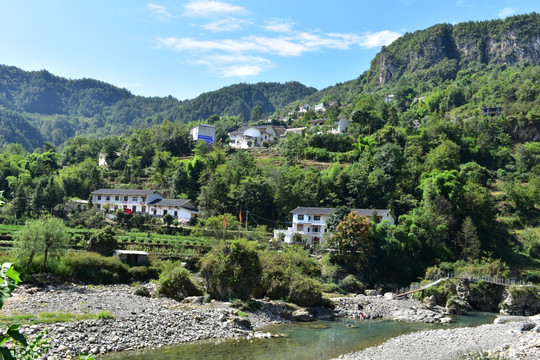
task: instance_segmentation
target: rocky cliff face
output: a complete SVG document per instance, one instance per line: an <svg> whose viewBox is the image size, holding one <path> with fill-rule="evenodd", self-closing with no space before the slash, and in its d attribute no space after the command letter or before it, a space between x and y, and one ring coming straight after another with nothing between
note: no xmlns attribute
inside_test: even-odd
<svg viewBox="0 0 540 360"><path fill-rule="evenodd" d="M402 75L420 70L429 69L442 64L445 59L458 61L461 66L473 61L485 64L498 64L512 66L521 61L536 65L540 64L540 14L533 13L528 15L520 15L501 20L481 22L472 22L453 25L448 24L436 25L430 28L410 34L406 34L387 47L383 48L372 63L370 73L376 75L379 84L384 84L390 81L397 82Z"/></svg>

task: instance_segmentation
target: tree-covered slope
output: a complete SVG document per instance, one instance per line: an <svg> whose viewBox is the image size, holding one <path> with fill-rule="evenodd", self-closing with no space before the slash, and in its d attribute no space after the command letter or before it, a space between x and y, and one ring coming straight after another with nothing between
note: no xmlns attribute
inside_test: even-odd
<svg viewBox="0 0 540 360"><path fill-rule="evenodd" d="M0 110L0 123L5 130L0 136L0 143L20 143L29 149L39 146L46 140L60 146L67 138L77 135L103 136L128 134L137 128L144 128L167 120L187 123L207 118L212 115L241 115L248 120L252 109L259 104L263 113L272 113L277 109L317 91L296 82L291 82L284 84L276 83L238 84L204 94L190 101L180 101L172 97L149 97L135 96L128 91L103 82L91 79L71 80L56 76L44 70L28 72L12 66L0 66Z"/></svg>
<svg viewBox="0 0 540 360"><path fill-rule="evenodd" d="M511 67L521 63L531 65L540 65L540 14L532 13L489 21L460 23L455 25L447 24L438 24L427 29L405 34L388 46L382 48L372 61L370 68L356 79L324 89L305 99L306 102L315 103L324 99L338 100L342 102L350 102L351 98L363 92L369 93L381 91L385 94L393 94L398 88L411 87L418 93L428 92L446 81L455 81L460 71L474 72L491 65L500 65Z"/></svg>
<svg viewBox="0 0 540 360"><path fill-rule="evenodd" d="M262 108L262 114L270 114L290 103L312 94L316 92L316 89L307 87L298 82L289 82L284 84L276 83L266 83L262 82L253 85L249 85L244 83L232 85L213 92L204 93L195 99L186 104L178 111L177 116L185 121L195 121L207 118L214 114L231 116L242 115L244 119L249 120L252 109L258 105Z"/></svg>

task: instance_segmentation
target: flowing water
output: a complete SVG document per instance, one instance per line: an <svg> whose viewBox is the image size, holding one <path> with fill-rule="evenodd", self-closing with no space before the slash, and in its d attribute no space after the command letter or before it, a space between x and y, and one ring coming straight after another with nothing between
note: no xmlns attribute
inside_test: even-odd
<svg viewBox="0 0 540 360"><path fill-rule="evenodd" d="M300 323L273 325L260 330L277 334L283 334L283 337L268 339L236 340L210 340L154 350L147 350L127 352L107 356L106 359L141 360L170 360L185 359L196 360L200 359L210 360L243 359L272 360L279 359L296 360L331 359L345 353L356 351L382 343L388 339L399 335L416 331L454 327L475 326L492 322L497 315L488 313L474 312L466 316L458 316L455 323L447 325L433 324L425 324L376 320L367 320L363 321L347 319L324 320L308 323Z"/></svg>

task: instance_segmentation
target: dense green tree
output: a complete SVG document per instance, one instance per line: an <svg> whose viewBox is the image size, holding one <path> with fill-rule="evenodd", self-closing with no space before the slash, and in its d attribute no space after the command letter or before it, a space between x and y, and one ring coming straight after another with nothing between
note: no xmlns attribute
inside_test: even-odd
<svg viewBox="0 0 540 360"><path fill-rule="evenodd" d="M14 234L13 252L16 258L29 269L35 257L41 255L43 256L43 260L42 269L46 271L49 258L56 258L63 254L67 249L69 237L66 227L61 219L47 215L38 219L26 222L26 226Z"/></svg>

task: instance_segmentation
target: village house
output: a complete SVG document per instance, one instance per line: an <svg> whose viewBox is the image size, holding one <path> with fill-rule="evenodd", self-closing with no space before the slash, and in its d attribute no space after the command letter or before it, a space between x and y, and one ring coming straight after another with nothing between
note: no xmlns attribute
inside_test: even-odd
<svg viewBox="0 0 540 360"><path fill-rule="evenodd" d="M215 140L215 126L210 125L206 124L200 124L190 130L190 133L192 137L193 141L200 141L198 140L204 141L208 144L214 144Z"/></svg>
<svg viewBox="0 0 540 360"><path fill-rule="evenodd" d="M321 113L326 111L326 107L325 103L320 103L316 105L315 106L314 108L315 112Z"/></svg>
<svg viewBox="0 0 540 360"><path fill-rule="evenodd" d="M186 199L166 199L159 193L155 190L117 189L100 189L92 192L92 204L101 210L109 213L113 213L120 209L129 214L136 214L149 215L162 218L165 214L169 214L181 222L186 222L196 215L198 211L191 201Z"/></svg>
<svg viewBox="0 0 540 360"><path fill-rule="evenodd" d="M336 120L329 131L329 132L336 135L346 133L349 128L349 119L345 117L339 117L337 121ZM326 118L322 118L324 119L318 119L310 121L309 122L311 129L315 129L318 125L319 127L325 124L328 119Z"/></svg>
<svg viewBox="0 0 540 360"><path fill-rule="evenodd" d="M280 133L285 131L284 128L277 127L270 125L256 125L254 126L244 126L235 131L228 134L231 141L229 145L234 148L241 149L245 149L258 147L262 147L265 142L271 143L280 136Z"/></svg>
<svg viewBox="0 0 540 360"><path fill-rule="evenodd" d="M274 238L279 239L280 234L284 234L284 243L293 243L293 235L296 233L300 234L307 244L316 244L320 242L325 233L327 233L326 220L330 214L334 211L334 208L300 207L298 207L290 212L293 214L292 222L292 226L285 230L274 230ZM374 213L376 212L378 222L386 221L393 225L396 219L391 210L385 209L351 209L351 212L354 212L361 216L366 217L371 220Z"/></svg>
<svg viewBox="0 0 540 360"><path fill-rule="evenodd" d="M305 104L301 106L300 105L298 112L301 113L305 113L310 110L311 110L311 106L309 104Z"/></svg>

